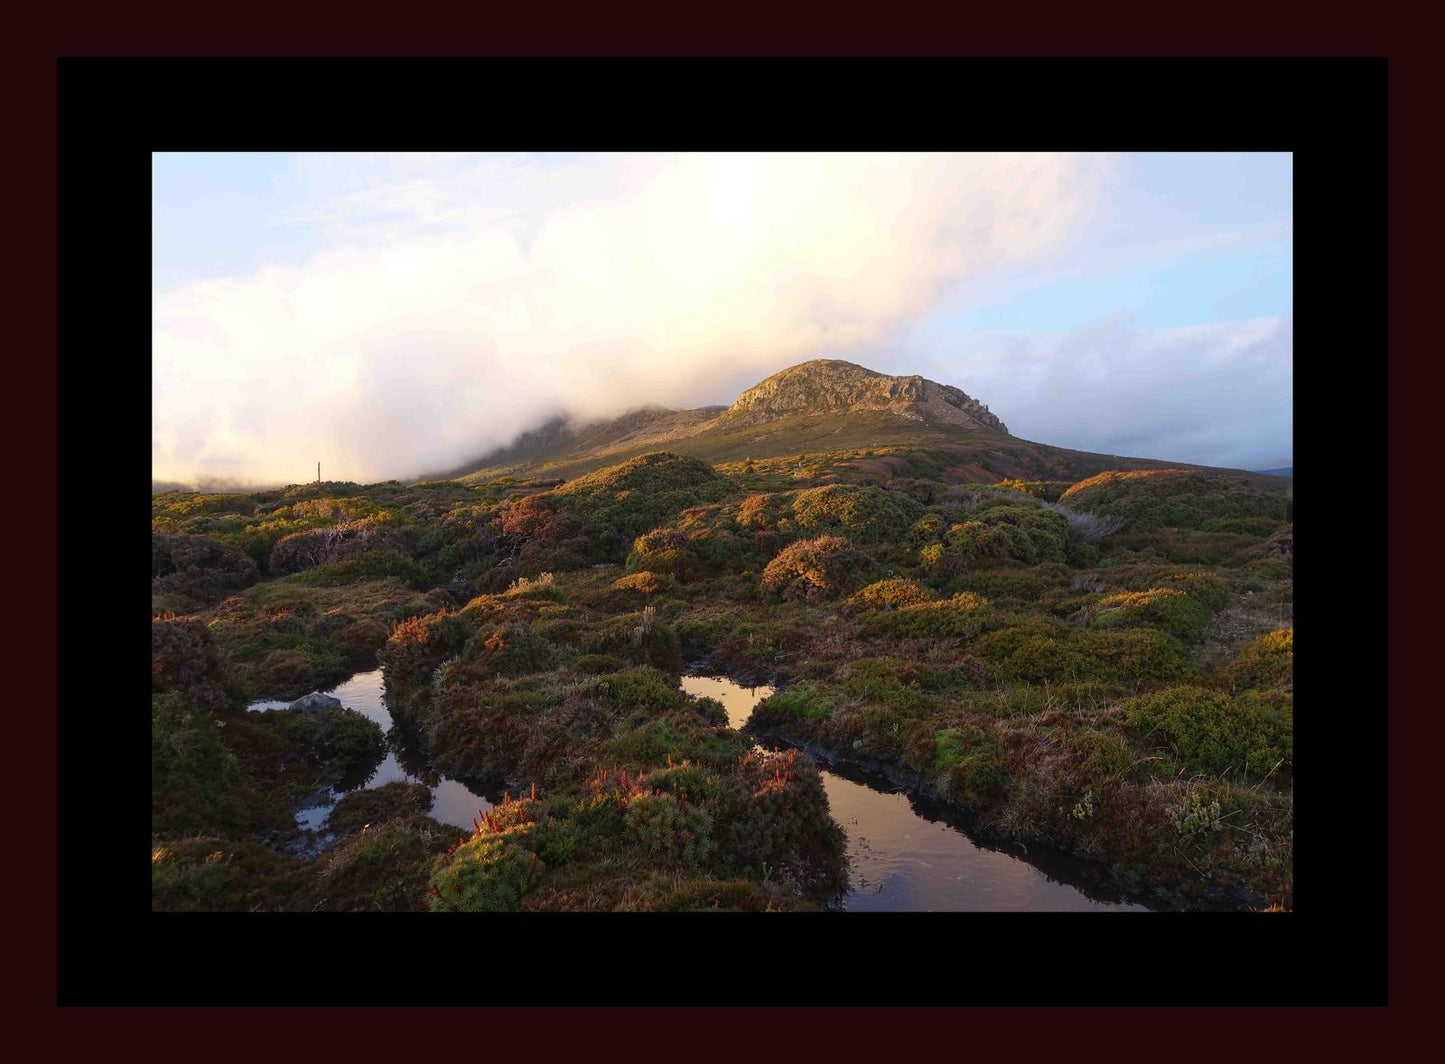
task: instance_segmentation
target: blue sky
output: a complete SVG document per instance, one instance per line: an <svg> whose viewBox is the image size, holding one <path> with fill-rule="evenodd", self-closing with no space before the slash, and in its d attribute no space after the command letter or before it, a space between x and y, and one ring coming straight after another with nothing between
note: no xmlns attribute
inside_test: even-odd
<svg viewBox="0 0 1445 1064"><path fill-rule="evenodd" d="M296 452L330 451L362 477L408 475L462 461L557 412L606 417L646 401L677 407L725 402L763 376L808 357L842 357L890 373L922 373L958 386L991 406L1018 436L1092 451L1260 469L1292 462L1292 158L1287 154L959 156L324 155L166 153L153 156L154 474L290 478Z"/></svg>

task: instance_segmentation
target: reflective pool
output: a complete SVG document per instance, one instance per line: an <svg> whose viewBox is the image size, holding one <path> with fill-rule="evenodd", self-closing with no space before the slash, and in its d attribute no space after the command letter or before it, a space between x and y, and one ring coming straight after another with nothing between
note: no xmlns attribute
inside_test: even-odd
<svg viewBox="0 0 1445 1064"><path fill-rule="evenodd" d="M387 736L387 753L380 765L365 780L349 781L328 789L318 802L296 812L298 825L312 831L318 831L341 795L352 790L376 788L392 782L422 783L431 789L433 797L431 816L440 822L470 830L478 811L492 809L492 802L460 781L447 778L431 770L425 759L395 726L385 703L381 669L357 674L325 693L339 699L343 706L355 710L376 722ZM260 701L249 704L248 709L260 711L284 708L291 703L283 701Z"/></svg>
<svg viewBox="0 0 1445 1064"><path fill-rule="evenodd" d="M941 803L907 795L883 777L818 761L832 816L847 835L851 885L840 906L850 911L1068 911L1091 910L1145 911L1145 907L1128 901L1107 885L1097 865L1011 843L999 848L976 842L963 830L958 816ZM684 691L717 699L726 707L732 727L742 728L758 701L773 693L771 686L744 686L725 677L694 675L682 678Z"/></svg>

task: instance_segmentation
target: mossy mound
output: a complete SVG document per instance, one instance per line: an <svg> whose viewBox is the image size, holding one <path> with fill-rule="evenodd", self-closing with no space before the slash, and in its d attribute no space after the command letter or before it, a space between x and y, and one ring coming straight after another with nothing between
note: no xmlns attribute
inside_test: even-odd
<svg viewBox="0 0 1445 1064"><path fill-rule="evenodd" d="M396 781L377 788L357 790L343 795L329 814L327 825L335 832L348 834L360 831L370 825L373 829L389 819L428 813L432 807L433 797L430 789L426 785Z"/></svg>
<svg viewBox="0 0 1445 1064"><path fill-rule="evenodd" d="M1292 770L1292 696L1282 693L1272 697L1236 696L1197 686L1173 687L1134 699L1124 704L1127 724L1141 733L1145 741L1168 749L1185 769L1257 780L1272 772Z"/></svg>
<svg viewBox="0 0 1445 1064"><path fill-rule="evenodd" d="M1119 519L1135 530L1158 527L1202 529L1206 523L1223 518L1267 518L1277 522L1287 519L1287 501L1283 496L1264 493L1242 479L1183 469L1108 471L1072 485L1060 498L1060 504L1097 515Z"/></svg>
<svg viewBox="0 0 1445 1064"><path fill-rule="evenodd" d="M418 814L409 814L386 820L348 838L317 862L314 888L319 909L345 911L424 911L428 909L428 887L437 861L466 837L464 832Z"/></svg>
<svg viewBox="0 0 1445 1064"><path fill-rule="evenodd" d="M152 908L156 911L274 911L310 909L314 900L311 866L302 860L275 855L258 842L201 836L152 843Z"/></svg>
<svg viewBox="0 0 1445 1064"><path fill-rule="evenodd" d="M967 512L963 521L950 525L939 541L924 545L920 550L920 559L932 572L945 577L983 568L1015 564L1062 563L1068 561L1071 536L1070 524L1063 516L1030 501L1014 502L1007 498L997 498L985 501Z"/></svg>

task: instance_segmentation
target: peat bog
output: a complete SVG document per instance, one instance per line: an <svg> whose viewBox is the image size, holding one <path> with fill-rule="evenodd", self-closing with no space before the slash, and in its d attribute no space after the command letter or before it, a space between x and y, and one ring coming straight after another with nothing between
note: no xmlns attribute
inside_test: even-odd
<svg viewBox="0 0 1445 1064"><path fill-rule="evenodd" d="M517 470L408 484L317 483L245 494L153 494L153 908L211 910L777 910L1114 908L1261 909L1292 906L1292 498L1287 480L1150 463L1108 470L992 431L984 442L797 449L791 436L736 461L658 448L568 477ZM282 708L315 691L330 691L342 704ZM728 446L760 426L726 424Z"/></svg>

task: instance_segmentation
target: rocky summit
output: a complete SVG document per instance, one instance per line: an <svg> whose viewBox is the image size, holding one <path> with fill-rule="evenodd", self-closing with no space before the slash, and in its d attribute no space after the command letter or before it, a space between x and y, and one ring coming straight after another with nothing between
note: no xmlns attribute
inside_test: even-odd
<svg viewBox="0 0 1445 1064"><path fill-rule="evenodd" d="M792 366L768 378L739 395L734 404L718 420L718 424L748 424L806 412L847 412L882 411L910 420L969 428L985 428L1007 433L1006 426L982 404L959 389L914 375L892 377L843 360L818 359Z"/></svg>

